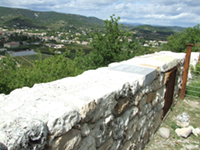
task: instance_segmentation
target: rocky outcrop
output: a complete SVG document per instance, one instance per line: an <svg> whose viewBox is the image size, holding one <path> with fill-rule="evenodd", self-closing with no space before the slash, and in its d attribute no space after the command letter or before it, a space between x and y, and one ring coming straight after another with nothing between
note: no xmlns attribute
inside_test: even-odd
<svg viewBox="0 0 200 150"><path fill-rule="evenodd" d="M66 149L83 150L108 149L112 150L121 149L142 149L149 141L162 122L163 110L165 103L166 84L168 73L172 68L177 67L176 79L174 92L174 96L176 97L182 81L183 66L185 53L159 52L159 53L151 54L138 57L118 63L111 64L107 67L87 71L76 77L70 77L47 83L36 84L31 88L26 87L12 91L9 95L0 94L0 147L3 149L15 150L22 149L53 149L57 150Z"/></svg>

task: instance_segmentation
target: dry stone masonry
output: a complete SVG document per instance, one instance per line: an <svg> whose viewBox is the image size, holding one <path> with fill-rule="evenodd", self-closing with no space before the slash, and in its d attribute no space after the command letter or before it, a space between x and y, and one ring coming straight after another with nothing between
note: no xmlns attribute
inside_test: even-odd
<svg viewBox="0 0 200 150"><path fill-rule="evenodd" d="M148 142L153 136L155 132L161 124L163 115L163 108L166 104L165 100L169 71L177 66L177 70L175 79L174 96L177 97L181 86L185 55L184 53L162 52L136 57L132 59L118 63L112 63L107 67L86 71L82 74L76 77L69 77L47 83L36 84L31 88L25 87L13 91L8 95L0 94L0 149L19 150L29 150L27 149L40 150L44 149L53 150L122 150L133 149L138 150L143 149ZM174 98L173 103L177 102Z"/></svg>

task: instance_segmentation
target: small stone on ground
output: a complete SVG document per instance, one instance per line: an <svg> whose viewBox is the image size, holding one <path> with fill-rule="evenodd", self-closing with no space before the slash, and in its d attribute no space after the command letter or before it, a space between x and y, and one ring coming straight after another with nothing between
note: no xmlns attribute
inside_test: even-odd
<svg viewBox="0 0 200 150"><path fill-rule="evenodd" d="M159 129L159 135L164 138L169 138L170 136L170 130L168 128L162 127L160 128Z"/></svg>

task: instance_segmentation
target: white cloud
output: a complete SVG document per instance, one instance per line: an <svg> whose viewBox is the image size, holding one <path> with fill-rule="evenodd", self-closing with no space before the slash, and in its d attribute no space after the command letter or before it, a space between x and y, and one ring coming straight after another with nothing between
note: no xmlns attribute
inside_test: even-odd
<svg viewBox="0 0 200 150"><path fill-rule="evenodd" d="M0 6L27 8L40 11L46 11L46 10L66 13L77 14L88 16L93 16L97 17L101 19L108 19L112 14L116 14L116 16L120 16L123 21L130 22L144 22L148 24L156 24L163 25L167 24L172 25L179 25L180 21L182 27L183 26L191 25L191 21L195 25L199 23L198 19L200 15L200 0L55 0L23 0L19 1L15 0L0 0Z"/></svg>

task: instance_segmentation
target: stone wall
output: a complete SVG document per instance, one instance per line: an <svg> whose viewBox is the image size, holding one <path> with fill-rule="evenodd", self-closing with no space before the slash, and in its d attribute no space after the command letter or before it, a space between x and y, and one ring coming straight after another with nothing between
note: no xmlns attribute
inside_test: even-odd
<svg viewBox="0 0 200 150"><path fill-rule="evenodd" d="M70 77L58 80L48 83L36 84L31 88L25 87L13 91L8 95L0 94L0 149L19 150L35 149L64 150L68 150L72 149L77 150L113 150L122 149L120 150L133 149L140 150L145 146L152 137L162 122L163 108L165 104L166 84L170 72L172 68L177 67L173 103L177 103L175 97L177 97L181 86L185 53L160 52L153 54L136 57L132 59L118 63L113 63L106 67L87 71L76 77Z"/></svg>

